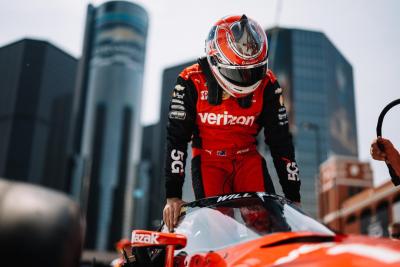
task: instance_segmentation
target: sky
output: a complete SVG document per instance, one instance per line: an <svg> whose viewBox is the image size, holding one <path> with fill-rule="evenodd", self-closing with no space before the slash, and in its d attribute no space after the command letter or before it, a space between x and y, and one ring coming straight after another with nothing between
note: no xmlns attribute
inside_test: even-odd
<svg viewBox="0 0 400 267"><path fill-rule="evenodd" d="M376 122L380 112L386 104L400 97L400 17L400 1L394 0L323 0L195 0L138 0L133 2L141 5L148 11L150 19L145 68L142 120L145 125L157 122L159 118L159 109L162 71L166 68L200 57L204 52L204 41L212 24L221 17L231 14L245 14L259 22L263 27L268 28L276 25L284 27L323 31L338 49L353 66L355 91L359 157L362 160L370 161L373 167L376 186L389 179L384 163L371 160L369 153L370 144L375 135ZM0 0L0 46L27 37L49 41L74 56L79 57L81 52L87 4L91 3L97 6L105 0L14 0L10 1ZM400 149L400 107L395 107L386 116L383 126L383 135L391 140Z"/></svg>

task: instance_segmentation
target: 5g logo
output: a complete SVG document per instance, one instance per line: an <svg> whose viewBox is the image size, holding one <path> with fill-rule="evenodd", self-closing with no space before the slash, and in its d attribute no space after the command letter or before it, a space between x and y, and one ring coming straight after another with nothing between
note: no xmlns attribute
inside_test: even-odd
<svg viewBox="0 0 400 267"><path fill-rule="evenodd" d="M296 162L288 162L286 168L287 168L288 176L288 180L297 181L299 181L299 176L298 178L299 172L299 170L297 166Z"/></svg>
<svg viewBox="0 0 400 267"><path fill-rule="evenodd" d="M171 159L173 160L171 164L171 172L174 173L182 173L184 169L183 159L184 157L184 153L178 150L174 149L171 152Z"/></svg>

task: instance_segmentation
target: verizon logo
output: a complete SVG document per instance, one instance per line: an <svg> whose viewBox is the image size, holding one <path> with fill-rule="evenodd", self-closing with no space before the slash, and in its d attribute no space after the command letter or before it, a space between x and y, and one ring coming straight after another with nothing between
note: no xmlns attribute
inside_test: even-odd
<svg viewBox="0 0 400 267"><path fill-rule="evenodd" d="M134 243L140 243L155 244L159 244L158 240L159 236L159 235L158 235L154 233L150 234L133 234L131 242Z"/></svg>
<svg viewBox="0 0 400 267"><path fill-rule="evenodd" d="M207 113L198 113L199 116L202 123L207 123L211 125L237 125L235 124L241 125L252 126L255 120L255 116L238 116L230 115L226 110L223 114Z"/></svg>

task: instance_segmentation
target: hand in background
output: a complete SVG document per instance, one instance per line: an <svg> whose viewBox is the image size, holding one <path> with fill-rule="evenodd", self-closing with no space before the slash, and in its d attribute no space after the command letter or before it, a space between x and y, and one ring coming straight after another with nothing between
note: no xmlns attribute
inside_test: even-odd
<svg viewBox="0 0 400 267"><path fill-rule="evenodd" d="M376 160L385 161L392 166L398 176L400 176L400 155L396 148L393 145L390 140L380 137L376 138L378 139L374 139L371 145L371 149L370 151L372 158ZM383 151L379 148L378 144L382 145L383 147Z"/></svg>

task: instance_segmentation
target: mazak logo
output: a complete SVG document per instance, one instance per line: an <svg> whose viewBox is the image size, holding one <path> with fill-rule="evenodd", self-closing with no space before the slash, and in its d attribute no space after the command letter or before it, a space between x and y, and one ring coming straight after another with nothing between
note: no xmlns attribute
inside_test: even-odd
<svg viewBox="0 0 400 267"><path fill-rule="evenodd" d="M155 244L159 244L158 240L159 236L158 234L152 233L150 234L133 234L131 242L134 243L138 243Z"/></svg>
<svg viewBox="0 0 400 267"><path fill-rule="evenodd" d="M223 114L207 113L198 113L199 116L202 123L207 123L211 125L241 125L252 126L255 120L255 116L238 116L230 115L226 110Z"/></svg>

